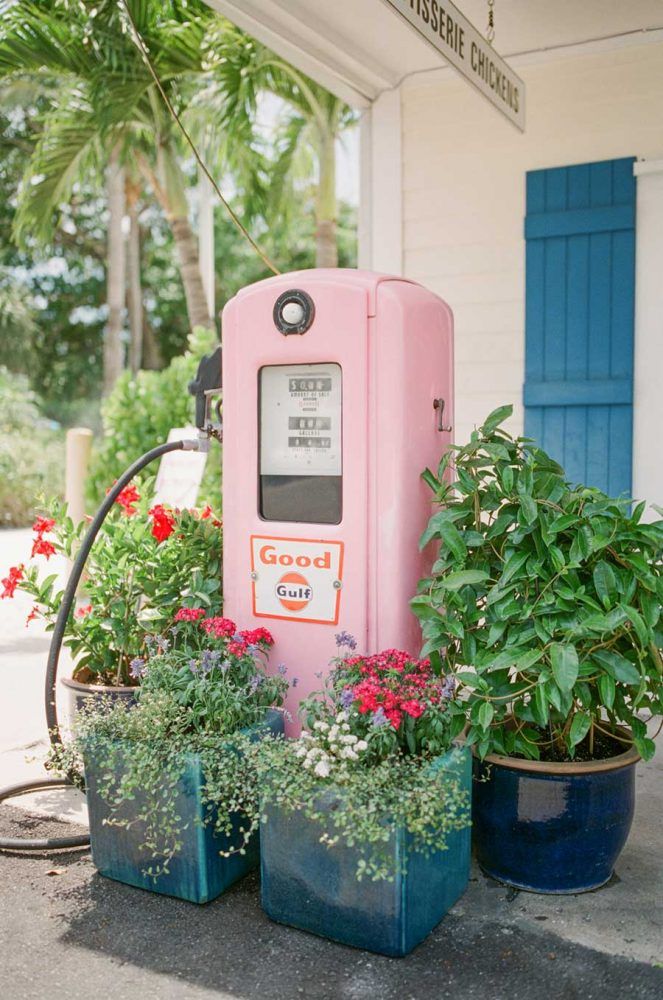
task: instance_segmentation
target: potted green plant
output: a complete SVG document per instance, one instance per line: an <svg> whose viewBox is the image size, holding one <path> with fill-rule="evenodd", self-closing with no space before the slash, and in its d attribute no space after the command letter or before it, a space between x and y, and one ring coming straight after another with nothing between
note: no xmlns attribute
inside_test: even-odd
<svg viewBox="0 0 663 1000"><path fill-rule="evenodd" d="M464 724L463 711L453 700L453 683L436 672L429 660L418 660L401 651L389 650L374 656L337 657L324 692L302 702L301 711L307 727L298 740L266 740L255 750L261 793L261 902L270 918L350 945L393 956L405 955L428 934L464 891L469 875L469 826L470 752L452 742ZM339 642L354 644L351 637L341 632Z"/></svg>
<svg viewBox="0 0 663 1000"><path fill-rule="evenodd" d="M645 505L610 498L596 488L569 485L560 466L528 439L513 439L500 426L512 410L504 406L491 414L466 445L445 454L436 476L428 469L424 475L442 509L433 515L420 542L439 542L439 557L411 603L422 624L426 651L441 651L465 701L468 723L467 744L473 747L484 780L474 786L474 838L479 861L488 874L514 885L543 892L579 892L606 883L629 833L633 812L635 765L639 757L649 759L656 749L646 723L663 710L663 680L661 624L663 522L642 523Z"/></svg>
<svg viewBox="0 0 663 1000"><path fill-rule="evenodd" d="M90 826L92 859L100 874L131 885L200 903L213 899L258 863L258 805L256 780L246 748L267 733L283 733L283 713L279 710L288 686L282 670L270 676L266 670L268 650L273 641L268 630L238 631L233 621L215 616L206 618L204 609L183 607L176 613L173 627L133 665L143 675L135 708L118 701L91 703L76 714L71 743L52 752L52 766L67 775L84 773Z"/></svg>
<svg viewBox="0 0 663 1000"><path fill-rule="evenodd" d="M143 486L129 485L120 494L93 546L87 565L78 609L68 617L64 641L74 659L73 678L60 678L77 708L87 696L133 699L140 678L131 663L145 654L147 636L159 636L170 622L173 607L183 605L204 607L209 615L220 613L222 540L221 523L210 507L178 511L149 501L151 481L147 480ZM26 624L36 618L44 619L49 630L53 627L63 596L56 574L44 574L39 563L57 554L71 560L88 525L85 520L74 526L61 502L53 502L33 524L34 535L30 557L33 562L12 567L2 582L2 598L12 598L17 590L30 594L34 603Z"/></svg>

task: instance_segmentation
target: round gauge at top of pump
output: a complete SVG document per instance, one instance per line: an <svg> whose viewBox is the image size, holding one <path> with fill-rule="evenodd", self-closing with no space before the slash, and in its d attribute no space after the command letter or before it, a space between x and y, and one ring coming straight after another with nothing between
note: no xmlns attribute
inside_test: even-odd
<svg viewBox="0 0 663 1000"><path fill-rule="evenodd" d="M315 317L315 307L312 299L307 293L300 289L290 289L278 296L273 309L273 321L279 332L286 336L292 334L303 335L311 326Z"/></svg>

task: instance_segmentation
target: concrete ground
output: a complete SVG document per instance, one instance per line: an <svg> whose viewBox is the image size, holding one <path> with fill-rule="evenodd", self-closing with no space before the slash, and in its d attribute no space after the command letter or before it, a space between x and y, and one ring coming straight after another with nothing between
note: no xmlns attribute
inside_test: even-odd
<svg viewBox="0 0 663 1000"><path fill-rule="evenodd" d="M260 909L257 877L252 875L219 899L202 907L138 890L104 879L95 872L88 852L0 853L1 997L5 1000L86 1000L101 993L115 1000L182 1000L215 997L237 1000L360 1000L438 1000L445 997L491 1000L610 1000L663 998L663 867L661 863L663 799L663 750L658 760L638 766L637 809L632 833L608 887L580 896L540 896L507 889L474 870L468 890L427 941L405 959L389 959L344 947L270 922ZM45 745L42 687L48 636L36 623L24 629L30 601L0 601L0 785L19 780L25 774L43 774L38 758ZM81 820L80 803L49 794L0 805L0 836L47 836L75 832L72 824L36 816L35 810ZM0 570L25 557L30 532L0 532Z"/></svg>

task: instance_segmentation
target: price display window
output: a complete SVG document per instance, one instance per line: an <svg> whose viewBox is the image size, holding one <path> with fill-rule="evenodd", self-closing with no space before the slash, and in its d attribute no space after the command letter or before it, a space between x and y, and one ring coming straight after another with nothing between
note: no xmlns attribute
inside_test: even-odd
<svg viewBox="0 0 663 1000"><path fill-rule="evenodd" d="M259 373L259 513L264 520L340 524L342 513L342 370L338 364L316 364L312 365L283 365L263 367Z"/></svg>

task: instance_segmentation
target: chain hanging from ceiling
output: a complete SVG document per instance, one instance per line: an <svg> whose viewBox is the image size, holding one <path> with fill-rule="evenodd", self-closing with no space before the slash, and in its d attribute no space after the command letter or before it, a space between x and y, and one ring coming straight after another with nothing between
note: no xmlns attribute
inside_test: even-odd
<svg viewBox="0 0 663 1000"><path fill-rule="evenodd" d="M486 31L486 38L490 45L492 45L494 41L495 35L494 10L495 6L495 0L487 0L488 8L488 21Z"/></svg>

